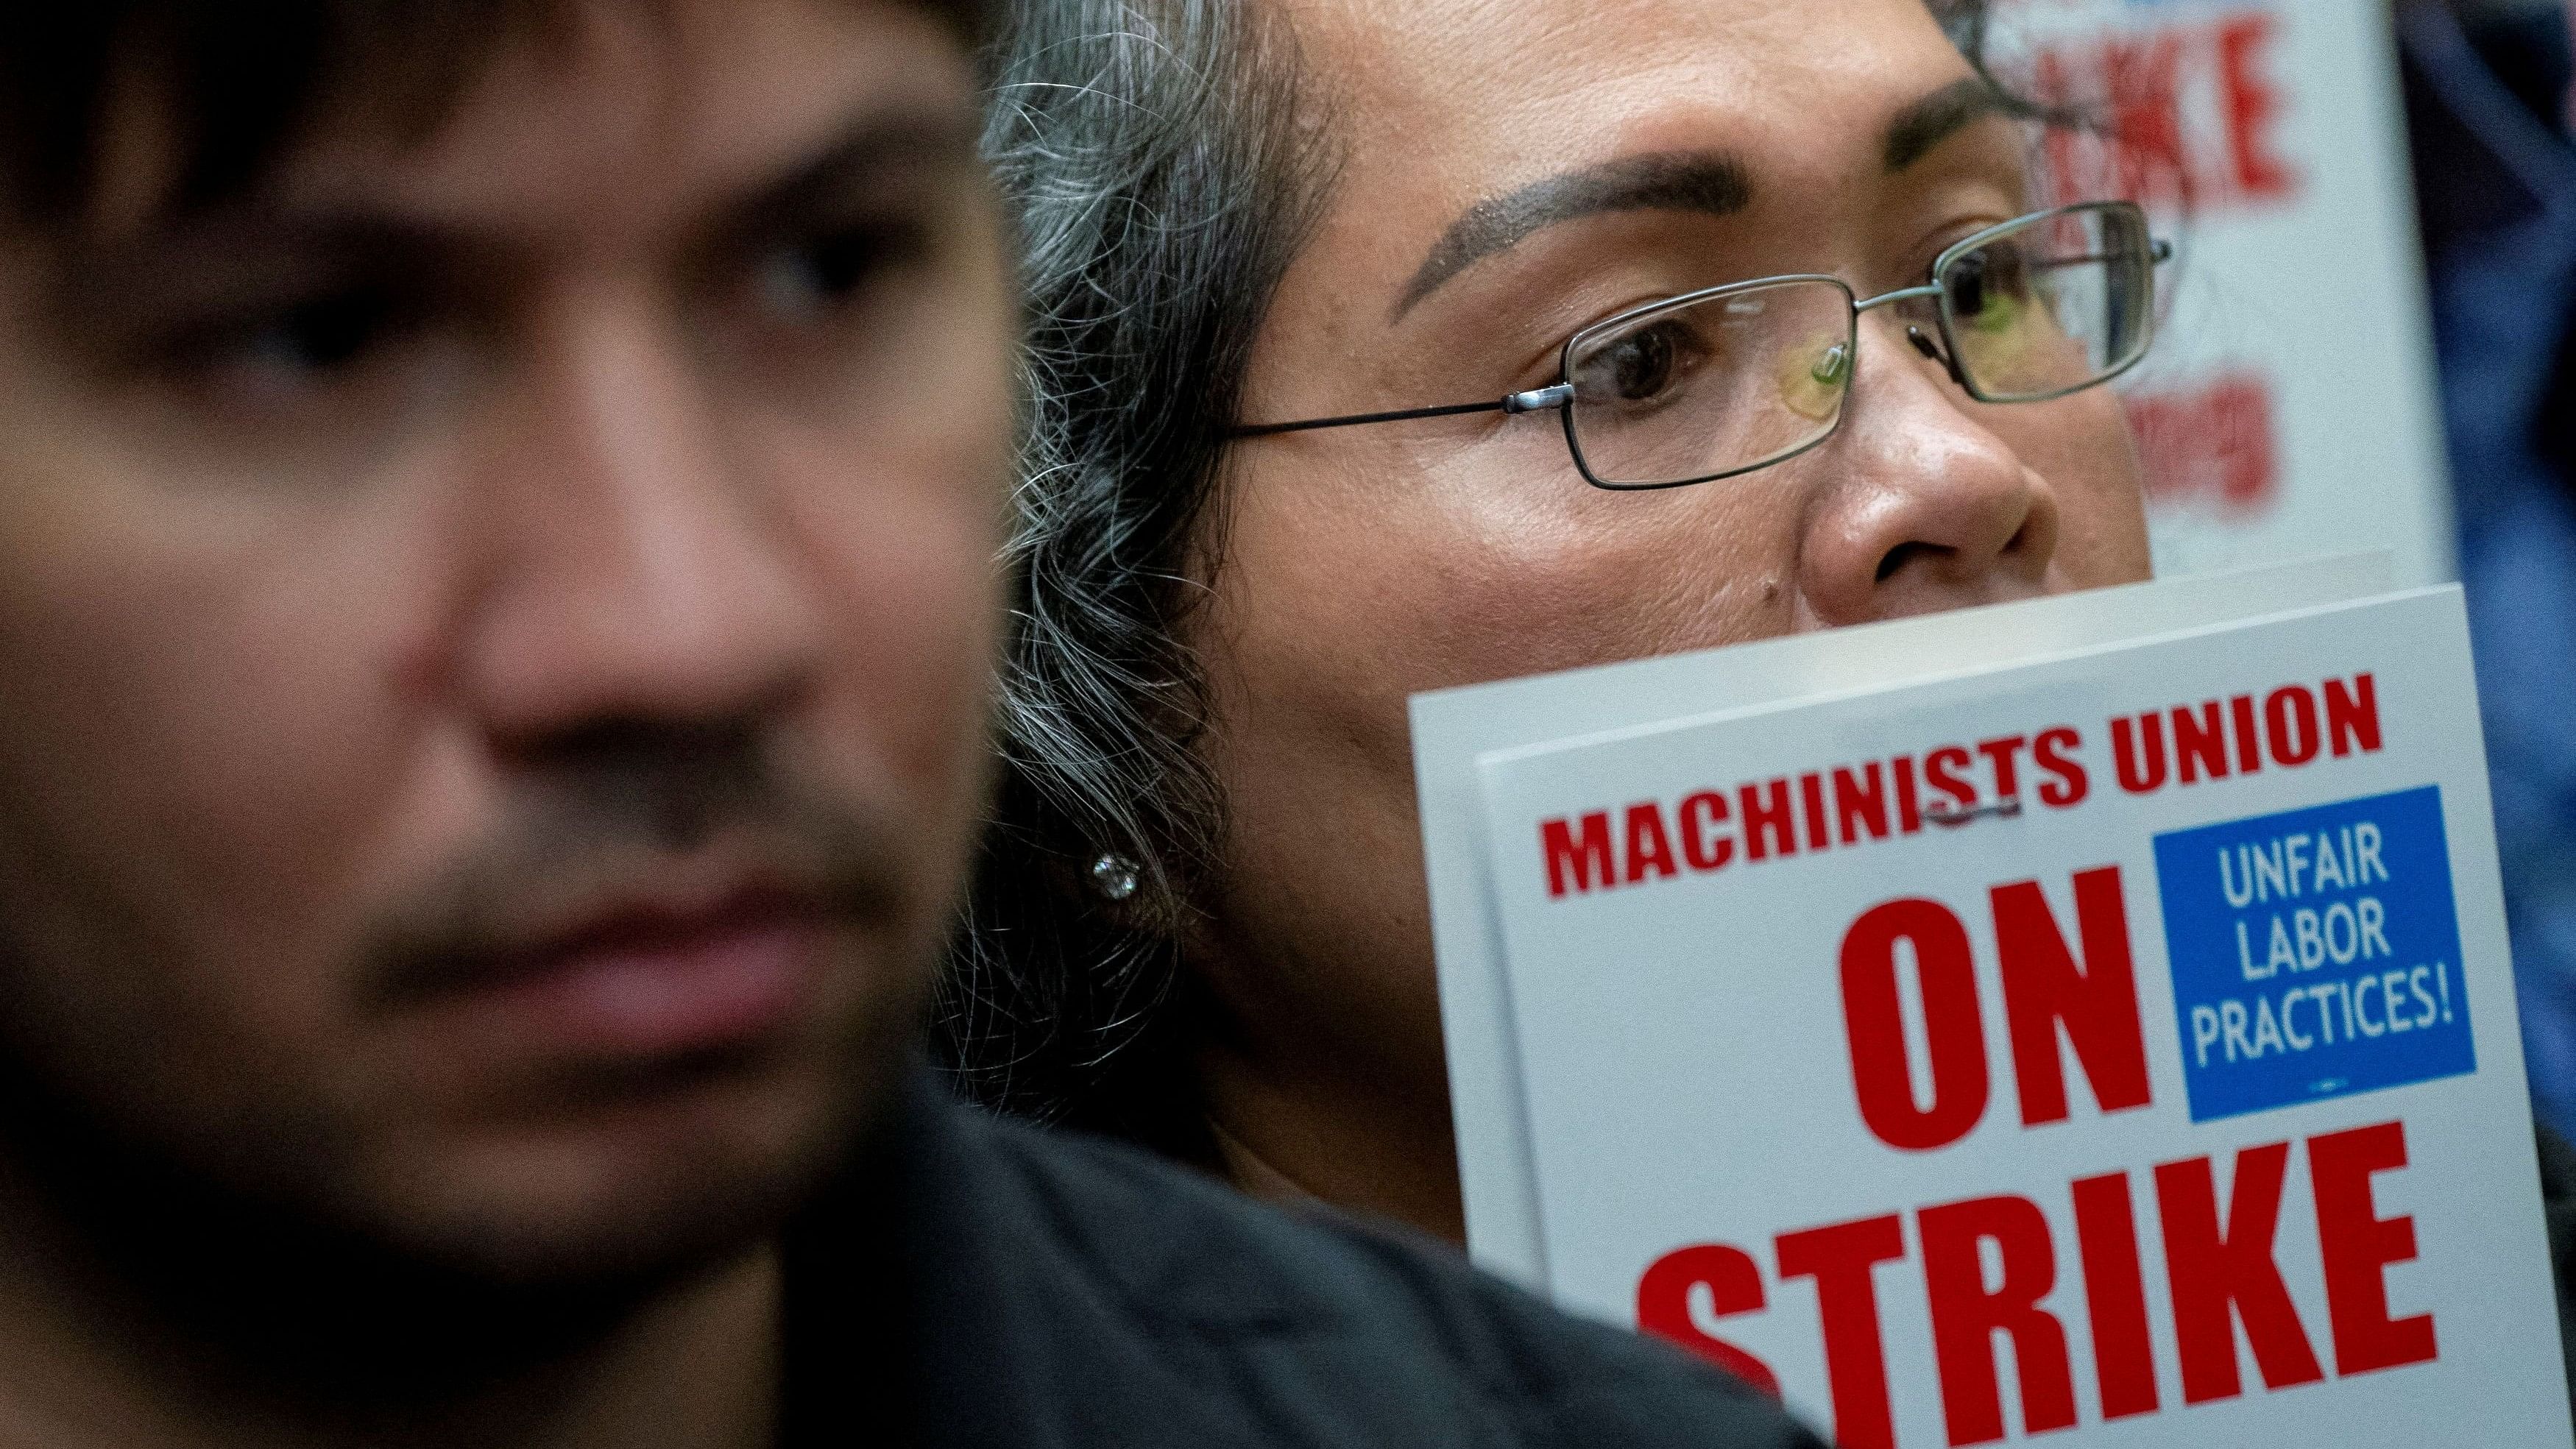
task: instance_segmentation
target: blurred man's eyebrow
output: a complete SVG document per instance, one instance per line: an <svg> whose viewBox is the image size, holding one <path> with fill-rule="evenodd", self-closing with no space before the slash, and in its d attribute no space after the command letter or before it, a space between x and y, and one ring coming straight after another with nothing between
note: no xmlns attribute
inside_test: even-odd
<svg viewBox="0 0 2576 1449"><path fill-rule="evenodd" d="M1986 76L1970 76L1951 83L1904 108L1890 122L1883 139L1883 162L1885 170L1892 175L1910 168L1955 134L1990 116L2022 114L2023 108Z"/></svg>
<svg viewBox="0 0 2576 1449"><path fill-rule="evenodd" d="M100 260L132 264L158 256L216 254L249 250L251 243L334 254L432 253L469 250L494 240L481 219L423 212L403 202L358 194L300 194L260 190L161 220L100 249ZM964 113L908 110L870 111L738 186L700 202L702 216L768 220L846 204L848 192L890 172L969 169L977 165L975 120Z"/></svg>
<svg viewBox="0 0 2576 1449"><path fill-rule="evenodd" d="M977 127L972 117L961 114L904 112L863 117L767 182L756 183L723 209L757 218L786 217L845 203L850 186L887 171L923 168L962 170L977 165Z"/></svg>
<svg viewBox="0 0 2576 1449"><path fill-rule="evenodd" d="M1444 232L1407 285L1389 320L1396 320L1460 272L1550 226L1611 212L1661 210L1728 216L1746 208L1754 194L1747 167L1737 155L1719 150L1632 155L1563 173L1473 205Z"/></svg>
<svg viewBox="0 0 2576 1449"><path fill-rule="evenodd" d="M159 218L128 236L72 239L57 252L61 270L52 291L66 327L103 326L109 317L137 314L185 295L212 304L237 294L262 298L267 281L299 278L324 269L421 279L464 272L508 242L473 219L439 215L367 195L312 195L266 190L222 200L202 208ZM774 170L703 202L699 215L726 232L796 226L816 214L848 210L879 181L903 173L963 173L978 166L974 117L949 110L880 109L858 116L814 145L785 157Z"/></svg>

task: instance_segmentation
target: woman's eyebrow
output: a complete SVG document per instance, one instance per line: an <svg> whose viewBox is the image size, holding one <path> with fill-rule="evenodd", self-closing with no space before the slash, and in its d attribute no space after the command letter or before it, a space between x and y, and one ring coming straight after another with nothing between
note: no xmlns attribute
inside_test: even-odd
<svg viewBox="0 0 2576 1449"><path fill-rule="evenodd" d="M1552 225L1614 211L1675 210L1725 216L1746 208L1754 194L1748 168L1736 154L1719 150L1632 155L1563 173L1473 205L1445 230L1407 285L1389 316L1392 324L1458 273ZM1890 120L1882 142L1883 165L1890 174L1907 170L1952 136L1989 116L2021 114L2024 109L1987 77L1970 75L1948 84L1903 108Z"/></svg>
<svg viewBox="0 0 2576 1449"><path fill-rule="evenodd" d="M1899 111L1889 124L1883 140L1883 166L1890 175L1908 169L1956 133L1991 115L2022 115L2027 110L1985 76L1970 76L1946 85Z"/></svg>
<svg viewBox="0 0 2576 1449"><path fill-rule="evenodd" d="M1482 259L1508 249L1538 231L1572 220L1617 211L1670 210L1725 216L1743 210L1753 197L1749 171L1737 155L1720 150L1632 155L1562 173L1470 207L1442 234L1406 287L1389 319L1395 322L1451 278Z"/></svg>

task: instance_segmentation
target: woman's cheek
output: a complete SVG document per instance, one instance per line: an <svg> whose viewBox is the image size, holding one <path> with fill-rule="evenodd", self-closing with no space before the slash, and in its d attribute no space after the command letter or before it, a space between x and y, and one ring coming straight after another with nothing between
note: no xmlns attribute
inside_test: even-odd
<svg viewBox="0 0 2576 1449"><path fill-rule="evenodd" d="M1998 406L1987 409L1989 423L2056 494L2063 520L2060 551L2053 570L2068 588L2093 588L2143 580L2151 576L2143 472L2126 412L2115 390L2096 388L2051 403Z"/></svg>

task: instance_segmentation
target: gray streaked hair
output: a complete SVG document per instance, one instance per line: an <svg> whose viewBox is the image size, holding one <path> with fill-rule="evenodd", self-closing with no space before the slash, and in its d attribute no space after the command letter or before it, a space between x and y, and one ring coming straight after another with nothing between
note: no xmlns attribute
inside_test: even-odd
<svg viewBox="0 0 2576 1449"><path fill-rule="evenodd" d="M992 102L985 147L1021 232L1027 317L1025 457L1012 555L1019 590L999 709L1002 789L937 1005L937 1051L969 1095L1003 1110L1161 1141L1196 1122L1175 1097L1187 1074L1170 1072L1174 1019L1186 1011L1179 947L1202 873L1216 854L1223 801L1195 747L1207 716L1202 677L1178 627L1205 594L1188 561L1210 556L1210 505L1255 333L1329 186L1334 153L1289 34L1267 7L1244 0L1023 0L986 55ZM1103 857L1134 866L1134 894L1113 901L1092 878Z"/></svg>
<svg viewBox="0 0 2576 1449"><path fill-rule="evenodd" d="M1223 832L1223 798L1196 748L1208 717L1202 669L1180 637L1221 549L1212 506L1252 347L1277 288L1327 199L1339 151L1326 106L1283 21L1263 0L1016 0L985 60L993 97L985 148L1021 230L1029 323L1024 470L1011 561L1019 577L1015 627L1005 666L998 737L1004 771L994 819L940 988L933 1041L940 1060L968 1095L1002 1111L1133 1137L1185 1157L1212 1156L1185 1055L1201 1007L1181 949ZM1927 0L1972 59L1981 54L1984 0ZM1135 868L1134 894L1115 901L1092 878L1099 861Z"/></svg>

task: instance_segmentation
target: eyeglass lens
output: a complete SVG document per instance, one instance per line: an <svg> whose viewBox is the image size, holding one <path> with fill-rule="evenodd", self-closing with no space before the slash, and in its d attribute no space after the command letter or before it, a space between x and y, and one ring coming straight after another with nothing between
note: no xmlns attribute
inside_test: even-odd
<svg viewBox="0 0 2576 1449"><path fill-rule="evenodd" d="M2039 217L1951 259L1937 278L1955 357L1974 395L1995 402L2045 399L2089 385L2128 366L2147 344L2152 303L2152 246L2141 214L2127 207L2078 208Z"/></svg>
<svg viewBox="0 0 2576 1449"><path fill-rule="evenodd" d="M1761 284L1627 319L1599 335L1579 338L1568 354L1567 379L1575 389L1568 420L1579 460L1594 482L1609 487L1651 487L1712 478L1785 457L1831 434L1839 418L1853 367L1854 317L1850 292L1830 281L1810 279Z"/></svg>
<svg viewBox="0 0 2576 1449"><path fill-rule="evenodd" d="M1802 278L1752 284L1642 312L1578 336L1566 352L1566 380L1575 388L1566 421L1578 463L1598 487L1650 488L1706 481L1760 468L1818 444L1837 427L1853 376L1857 342L1853 295L1829 278ZM1937 276L1943 327L1972 395L1993 402L2040 400L2088 386L2128 366L2147 345L2152 306L2152 245L2141 213L2124 206L2049 213L1949 258Z"/></svg>

